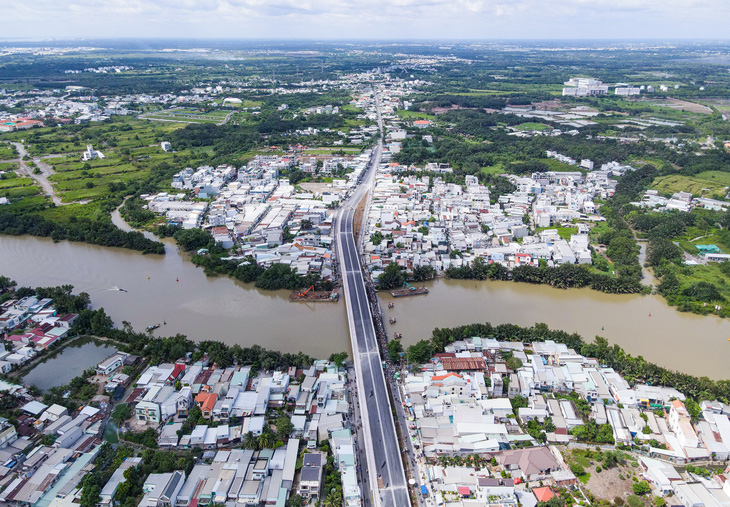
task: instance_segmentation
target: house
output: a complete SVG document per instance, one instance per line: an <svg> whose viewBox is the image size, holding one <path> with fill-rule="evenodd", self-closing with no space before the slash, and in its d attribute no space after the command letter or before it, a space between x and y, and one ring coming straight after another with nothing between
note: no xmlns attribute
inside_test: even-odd
<svg viewBox="0 0 730 507"><path fill-rule="evenodd" d="M545 480L554 470L560 470L560 464L547 447L535 447L533 448L521 449L505 451L496 456L497 461L508 470L513 471L512 475L521 477L526 481Z"/></svg>
<svg viewBox="0 0 730 507"><path fill-rule="evenodd" d="M175 471L170 473L156 474L150 474L144 483L143 488L144 495L139 505L141 507L163 507L176 505L177 501L177 497L185 482L185 474L181 471Z"/></svg>
<svg viewBox="0 0 730 507"><path fill-rule="evenodd" d="M131 457L125 459L117 469L101 491L98 505L102 507L112 505L114 497L120 484L126 481L124 477L124 472L130 468L138 466L142 462L142 457Z"/></svg>
<svg viewBox="0 0 730 507"><path fill-rule="evenodd" d="M116 353L98 364L96 370L98 375L109 376L115 372L124 365L124 361L127 356L127 354L120 352L116 352Z"/></svg>
<svg viewBox="0 0 730 507"><path fill-rule="evenodd" d="M691 423L690 415L682 401L678 400L672 400L672 405L669 413L668 424L670 428L675 434L679 440L680 444L684 447L695 448L699 446L699 439Z"/></svg>
<svg viewBox="0 0 730 507"><path fill-rule="evenodd" d="M315 499L319 499L323 473L322 458L322 454L305 453L303 460L303 465L301 471L300 483L298 493L308 501Z"/></svg>
<svg viewBox="0 0 730 507"><path fill-rule="evenodd" d="M555 496L552 491L549 487L538 487L531 489L534 495L538 502L547 502Z"/></svg>
<svg viewBox="0 0 730 507"><path fill-rule="evenodd" d="M195 402L197 406L201 409L202 414L204 418L209 419L212 417L216 402L218 398L218 394L214 393L200 392L195 398Z"/></svg>
<svg viewBox="0 0 730 507"><path fill-rule="evenodd" d="M155 423L159 423L161 419L161 413L159 404L149 401L144 400L137 403L135 410L135 415L138 421Z"/></svg>

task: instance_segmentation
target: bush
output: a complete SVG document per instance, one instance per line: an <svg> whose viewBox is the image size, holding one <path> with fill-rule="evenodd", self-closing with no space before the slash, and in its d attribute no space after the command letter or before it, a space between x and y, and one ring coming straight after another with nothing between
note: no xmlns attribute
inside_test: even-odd
<svg viewBox="0 0 730 507"><path fill-rule="evenodd" d="M581 476L585 474L585 470L583 466L578 463L574 463L570 465L570 469L573 474L577 477Z"/></svg>
<svg viewBox="0 0 730 507"><path fill-rule="evenodd" d="M648 493L652 490L648 482L644 480L636 482L632 485L634 493L638 495L643 495Z"/></svg>

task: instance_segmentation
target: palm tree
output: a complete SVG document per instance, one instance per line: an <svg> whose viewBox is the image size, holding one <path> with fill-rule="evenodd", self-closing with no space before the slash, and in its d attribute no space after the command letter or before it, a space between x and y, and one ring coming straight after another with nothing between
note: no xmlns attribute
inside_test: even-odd
<svg viewBox="0 0 730 507"><path fill-rule="evenodd" d="M245 449L254 450L258 450L258 441L255 435L250 431L244 435L242 441L242 447Z"/></svg>
<svg viewBox="0 0 730 507"><path fill-rule="evenodd" d="M274 439L271 430L267 430L265 429L258 438L258 448L263 449L270 448L274 443Z"/></svg>
<svg viewBox="0 0 730 507"><path fill-rule="evenodd" d="M337 491L333 491L323 500L322 505L324 507L341 507L343 502L342 496Z"/></svg>

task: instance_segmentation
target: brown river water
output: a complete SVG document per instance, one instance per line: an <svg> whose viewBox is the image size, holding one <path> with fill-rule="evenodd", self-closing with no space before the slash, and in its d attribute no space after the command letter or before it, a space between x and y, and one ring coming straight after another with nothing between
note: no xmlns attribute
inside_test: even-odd
<svg viewBox="0 0 730 507"><path fill-rule="evenodd" d="M134 251L67 242L54 243L46 238L0 236L0 273L28 286L74 285L76 290L89 292L95 307L103 307L119 327L124 319L141 331L147 326L167 322L154 332L158 335L186 334L194 340L211 339L244 346L255 344L287 352L302 351L316 357L327 357L333 352L351 350L344 303L291 303L288 291L263 291L224 277L209 278L167 239L165 256L143 255ZM528 326L538 322L570 332L578 332L588 340L599 334L634 355L643 355L647 360L675 369L716 379L730 377L730 321L676 312L658 296L610 295L584 289L561 290L543 286L505 282L486 282L440 280L429 283L430 295L394 299L386 293L381 296L384 315L398 319L388 330L402 332L404 346L429 337L434 327L450 327L474 322L511 323ZM387 301L395 302L395 308L387 309Z"/></svg>

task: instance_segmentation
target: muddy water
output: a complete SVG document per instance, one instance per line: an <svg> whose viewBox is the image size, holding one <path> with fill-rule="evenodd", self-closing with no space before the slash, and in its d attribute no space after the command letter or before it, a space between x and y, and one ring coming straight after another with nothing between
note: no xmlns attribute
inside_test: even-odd
<svg viewBox="0 0 730 507"><path fill-rule="evenodd" d="M547 286L508 282L483 282L448 280L440 280L427 284L430 289L429 295L395 298L386 294L381 297L381 306L386 317L396 317L397 323L392 325L385 324L391 334L396 331L403 334L404 346L429 337L435 327L452 327L476 322L507 323L530 326L537 322L544 322L550 327L580 334L589 341L598 334L617 344L633 355L641 355L648 360L663 366L714 379L730 378L730 321L711 316L706 317L678 312L657 296L623 295L606 294L586 289L559 290ZM386 304L392 300L396 308L388 309Z"/></svg>
<svg viewBox="0 0 730 507"><path fill-rule="evenodd" d="M195 340L212 339L244 346L256 344L269 348L289 352L303 351L315 357L328 357L331 353L351 349L344 303L290 303L288 291L260 291L251 285L242 284L225 277L209 278L189 261L187 254L178 251L172 240L165 240L167 254L163 256L141 254L135 251L62 241L57 243L45 238L0 236L0 274L13 278L21 285L36 286L74 285L76 291L88 291L95 307L103 307L119 327L124 319L140 331L150 325L163 324L154 334L167 336L182 333Z"/></svg>
<svg viewBox="0 0 730 507"><path fill-rule="evenodd" d="M262 291L224 277L210 278L190 263L187 255L179 252L171 240L165 240L167 256L146 256L134 251L67 242L54 243L46 238L0 236L0 274L11 277L23 285L40 286L71 284L79 291L89 292L96 307L103 306L118 326L125 319L140 331L147 326L165 322L155 333L162 335L182 333L196 340L215 339L229 344L260 345L278 350L295 352L300 350L316 357L328 357L332 352L351 349L344 303L289 303L287 291ZM389 328L403 334L404 345L429 337L434 327L450 327L474 322L513 323L528 326L538 322L546 323L551 327L579 333L589 340L600 334L635 355L640 355L657 364L712 378L730 378L730 320L679 313L656 296L612 295L584 289L562 290L541 286L508 282L484 282L440 280L429 283L430 295L394 299L386 294L381 297L384 314L397 317L397 323ZM395 309L387 310L387 301L395 301Z"/></svg>

